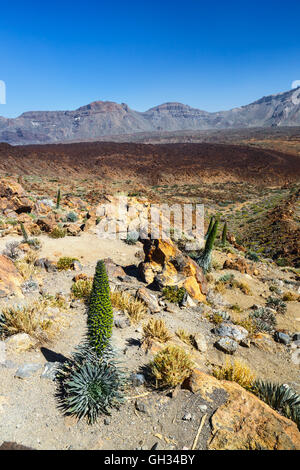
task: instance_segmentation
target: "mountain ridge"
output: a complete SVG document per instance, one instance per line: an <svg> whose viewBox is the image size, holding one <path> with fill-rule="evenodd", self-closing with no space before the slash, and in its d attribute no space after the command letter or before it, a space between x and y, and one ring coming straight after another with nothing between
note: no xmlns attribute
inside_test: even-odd
<svg viewBox="0 0 300 470"><path fill-rule="evenodd" d="M142 112L131 109L126 103L118 103L111 101L95 101L74 110L61 111L28 111L15 118L0 117L0 141L14 145L53 143L58 143L74 141L85 141L102 137L143 132L200 130L219 129L231 129L261 127L292 127L300 125L300 86L298 88L272 95L265 96L249 104L226 111L210 112L198 109L179 102L166 102Z"/></svg>

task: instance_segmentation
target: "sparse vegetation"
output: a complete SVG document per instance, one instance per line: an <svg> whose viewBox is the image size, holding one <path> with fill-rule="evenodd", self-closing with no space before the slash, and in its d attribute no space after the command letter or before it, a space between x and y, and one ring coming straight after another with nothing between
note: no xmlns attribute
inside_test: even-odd
<svg viewBox="0 0 300 470"><path fill-rule="evenodd" d="M128 314L131 323L136 324L140 322L147 314L147 308L144 302L138 299L137 299L127 292L115 290L115 291L111 292L111 300L113 307L119 309Z"/></svg>
<svg viewBox="0 0 300 470"><path fill-rule="evenodd" d="M35 266L35 262L37 258L37 255L33 251L29 251L22 259L18 260L17 259L14 263L17 269L25 281L26 281L37 275L39 272L39 268Z"/></svg>
<svg viewBox="0 0 300 470"><path fill-rule="evenodd" d="M52 231L51 231L49 235L50 237L55 239L64 238L66 235L66 231L65 229L58 226L54 227Z"/></svg>
<svg viewBox="0 0 300 470"><path fill-rule="evenodd" d="M2 333L6 336L10 336L19 333L26 333L41 343L46 343L52 339L57 333L57 325L43 314L43 311L47 303L37 301L29 304L23 307L20 306L16 307L9 307L2 309L1 318L3 319L0 320Z"/></svg>
<svg viewBox="0 0 300 470"><path fill-rule="evenodd" d="M213 370L213 374L217 379L222 380L234 381L246 389L252 391L253 386L255 379L255 375L247 365L240 361L236 359L233 361L227 358L225 364L220 367L215 367Z"/></svg>
<svg viewBox="0 0 300 470"><path fill-rule="evenodd" d="M169 345L155 356L154 360L150 364L150 368L153 376L156 382L156 386L159 387L173 388L180 384L191 374L193 365L191 358L184 350L176 346Z"/></svg>
<svg viewBox="0 0 300 470"><path fill-rule="evenodd" d="M184 298L186 291L183 287L179 288L178 286L168 286L164 288L163 288L162 292L165 299L169 301L178 305L180 305L182 302Z"/></svg>
<svg viewBox="0 0 300 470"><path fill-rule="evenodd" d="M287 306L285 302L279 298L269 296L266 303L266 306L275 310L280 314L285 314L287 309Z"/></svg>
<svg viewBox="0 0 300 470"><path fill-rule="evenodd" d="M165 323L164 320L160 319L151 318L146 325L143 326L144 337L147 341L153 339L158 341L162 343L166 343L168 341L173 337L167 328Z"/></svg>
<svg viewBox="0 0 300 470"><path fill-rule="evenodd" d="M176 336L182 341L190 346L193 346L194 344L194 336L191 334L187 332L183 329L178 329L176 332Z"/></svg>
<svg viewBox="0 0 300 470"><path fill-rule="evenodd" d="M87 279L80 279L73 283L71 290L73 297L84 300L84 301L88 302L91 293L93 281L89 278Z"/></svg>
<svg viewBox="0 0 300 470"><path fill-rule="evenodd" d="M273 332L277 323L275 315L268 309L262 307L257 309L252 313L251 313L250 317L254 323L258 331L264 332L271 333Z"/></svg>
<svg viewBox="0 0 300 470"><path fill-rule="evenodd" d="M71 269L74 267L74 262L76 261L80 261L76 258L68 257L62 257L58 260L57 265L57 267L59 271Z"/></svg>

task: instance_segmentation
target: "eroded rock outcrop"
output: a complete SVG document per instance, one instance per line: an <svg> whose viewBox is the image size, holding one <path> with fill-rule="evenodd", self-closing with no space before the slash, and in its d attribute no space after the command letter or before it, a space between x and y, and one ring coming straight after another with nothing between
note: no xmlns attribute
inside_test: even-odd
<svg viewBox="0 0 300 470"><path fill-rule="evenodd" d="M207 287L203 271L197 264L197 263L188 256L183 254L170 239L164 240L151 240L148 239L144 241L145 260L139 266L139 275L142 281L148 284L154 283L160 288L168 286L173 286L184 287L191 297L199 301L204 301L207 291Z"/></svg>
<svg viewBox="0 0 300 470"><path fill-rule="evenodd" d="M12 216L16 214L25 213L30 213L34 207L34 203L28 197L23 187L18 183L14 181L10 181L6 179L0 179L0 212L7 216Z"/></svg>
<svg viewBox="0 0 300 470"><path fill-rule="evenodd" d="M12 294L22 297L22 293L21 286L24 281L22 277L18 272L12 261L8 257L4 255L0 255L0 298L5 297Z"/></svg>
<svg viewBox="0 0 300 470"><path fill-rule="evenodd" d="M185 383L185 387L196 393L200 393L206 400L211 401L212 394L219 391L226 392L227 397L224 403L216 410L211 419L212 431L212 436L208 442L208 449L213 450L300 450L300 434L294 422L282 416L259 399L236 383L220 380L197 369L195 369L192 375Z"/></svg>

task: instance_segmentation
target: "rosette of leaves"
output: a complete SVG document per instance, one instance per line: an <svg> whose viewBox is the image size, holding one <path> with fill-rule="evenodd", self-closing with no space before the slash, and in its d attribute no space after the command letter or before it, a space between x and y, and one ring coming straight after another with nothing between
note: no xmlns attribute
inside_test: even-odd
<svg viewBox="0 0 300 470"><path fill-rule="evenodd" d="M287 309L287 306L285 302L279 298L269 296L266 303L267 307L271 308L275 310L280 314L285 314Z"/></svg>
<svg viewBox="0 0 300 470"><path fill-rule="evenodd" d="M77 347L71 358L62 364L57 371L57 379L59 383L58 398L60 408L67 414L75 415L78 419L87 418L88 424L93 424L97 419L100 414L110 414L111 408L119 408L124 400L124 389L127 382L127 375L124 369L119 366L114 359L114 353L110 346L107 347L100 358L95 350L88 341Z"/></svg>
<svg viewBox="0 0 300 470"><path fill-rule="evenodd" d="M258 331L264 332L271 333L273 332L275 328L277 323L275 315L268 309L261 307L254 311L250 316L254 323Z"/></svg>
<svg viewBox="0 0 300 470"><path fill-rule="evenodd" d="M97 264L90 297L87 321L88 331L88 337L90 344L94 347L97 354L100 357L107 346L112 335L113 321L113 311L110 296L110 292L109 283L104 263L101 259Z"/></svg>
<svg viewBox="0 0 300 470"><path fill-rule="evenodd" d="M269 382L263 381L255 381L253 388L254 393L262 400L274 409L278 411L288 418L294 421L300 430L300 395L294 391L287 385L281 385Z"/></svg>

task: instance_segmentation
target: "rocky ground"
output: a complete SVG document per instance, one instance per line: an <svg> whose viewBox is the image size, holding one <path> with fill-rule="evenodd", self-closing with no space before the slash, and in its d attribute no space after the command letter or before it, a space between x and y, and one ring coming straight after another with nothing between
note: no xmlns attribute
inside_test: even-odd
<svg viewBox="0 0 300 470"><path fill-rule="evenodd" d="M48 341L20 331L2 335L0 346L0 442L13 442L38 449L151 449L154 445L158 449L209 449L300 449L300 434L295 423L270 407L235 382L216 379L213 372L230 360L238 359L248 366L257 379L284 384L300 394L300 285L299 270L291 266L279 266L271 259L262 258L251 260L236 242L228 241L225 247L215 244L211 271L205 276L196 263L177 247L171 240L154 244L126 243L122 240L100 239L97 232L99 213L93 205L77 197L64 197L58 209L51 199L32 197L15 181L0 180L0 208L2 212L0 247L0 294L1 312L8 307L23 307L37 301L40 306L39 314L56 329ZM124 405L109 416L104 416L93 426L61 413L56 395L55 366L69 356L85 334L87 307L82 300L75 298L71 291L75 279L87 279L94 274L96 261L105 259L112 292L122 291L142 300L145 310L143 317L135 321L126 310L114 307L114 326L112 340L121 363L127 368L130 379ZM155 388L149 377L149 363L168 344L177 344L193 359L193 373L181 386L166 390ZM156 338L146 342L143 327L152 318L164 320L171 337L166 343ZM270 330L251 331L249 317L263 307L276 318L276 325ZM173 282L184 287L188 294L181 306L165 298L161 289L154 288L153 280L165 287ZM77 258L69 269L58 270L59 260L65 256ZM278 299L286 305L280 309L270 303L270 297ZM23 227L36 242L32 245L24 240ZM191 343L177 333L181 330L194 339ZM57 228L63 231L61 238L52 238ZM195 439L202 423L200 437Z"/></svg>

